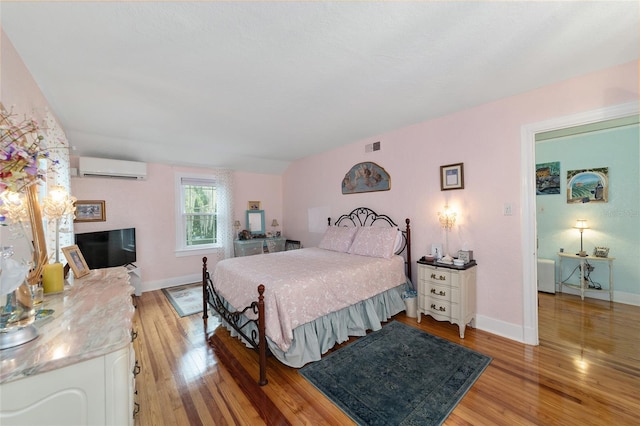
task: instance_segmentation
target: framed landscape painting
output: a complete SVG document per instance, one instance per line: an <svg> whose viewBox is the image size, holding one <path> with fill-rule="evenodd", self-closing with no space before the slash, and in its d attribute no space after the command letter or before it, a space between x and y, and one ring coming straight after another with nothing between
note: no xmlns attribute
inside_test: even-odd
<svg viewBox="0 0 640 426"><path fill-rule="evenodd" d="M599 202L604 203L608 202L608 191L609 187L608 174L608 166L601 168L597 168L567 171L567 203L571 204L595 202Z"/></svg>
<svg viewBox="0 0 640 426"><path fill-rule="evenodd" d="M106 221L105 200L77 200L75 204L76 209L74 222L91 222Z"/></svg>
<svg viewBox="0 0 640 426"><path fill-rule="evenodd" d="M536 195L541 195L560 194L560 162L550 162L544 163L536 164Z"/></svg>

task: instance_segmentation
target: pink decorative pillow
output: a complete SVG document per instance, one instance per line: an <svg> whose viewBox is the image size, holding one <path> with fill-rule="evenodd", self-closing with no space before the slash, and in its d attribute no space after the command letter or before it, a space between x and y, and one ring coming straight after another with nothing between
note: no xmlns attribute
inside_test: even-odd
<svg viewBox="0 0 640 426"><path fill-rule="evenodd" d="M340 252L348 252L358 228L352 227L328 227L318 247L324 249Z"/></svg>
<svg viewBox="0 0 640 426"><path fill-rule="evenodd" d="M354 254L373 257L390 258L393 256L398 230L394 228L364 227L359 229L352 244L348 252Z"/></svg>

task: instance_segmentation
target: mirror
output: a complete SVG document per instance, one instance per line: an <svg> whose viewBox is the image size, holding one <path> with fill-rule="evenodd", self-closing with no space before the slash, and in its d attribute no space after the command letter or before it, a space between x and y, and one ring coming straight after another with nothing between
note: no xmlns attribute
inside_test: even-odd
<svg viewBox="0 0 640 426"><path fill-rule="evenodd" d="M264 210L247 210L246 215L246 221L248 229L252 235L265 234L265 227Z"/></svg>

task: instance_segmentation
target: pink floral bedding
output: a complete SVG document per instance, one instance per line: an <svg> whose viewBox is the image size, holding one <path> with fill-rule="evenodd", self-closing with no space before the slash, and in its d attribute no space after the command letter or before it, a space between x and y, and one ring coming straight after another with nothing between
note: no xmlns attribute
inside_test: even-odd
<svg viewBox="0 0 640 426"><path fill-rule="evenodd" d="M257 299L257 285L265 284L266 334L279 348L286 352L291 344L294 328L325 315L369 298L406 282L404 260L401 256L394 256L390 259L362 256L315 248L304 249L228 259L218 262L212 276L214 287L233 307L242 309Z"/></svg>

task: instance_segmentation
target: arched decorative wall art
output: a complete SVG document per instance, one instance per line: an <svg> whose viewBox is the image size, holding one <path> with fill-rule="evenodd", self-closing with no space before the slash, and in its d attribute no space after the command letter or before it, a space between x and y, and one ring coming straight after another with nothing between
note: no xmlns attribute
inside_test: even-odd
<svg viewBox="0 0 640 426"><path fill-rule="evenodd" d="M601 202L608 203L608 191L609 187L608 176L608 166L601 168L596 168L581 170L573 170L567 171L567 203L571 204L576 203Z"/></svg>
<svg viewBox="0 0 640 426"><path fill-rule="evenodd" d="M342 181L342 194L349 194L390 190L391 184L390 177L384 168L373 162L363 162L355 165L346 173Z"/></svg>

